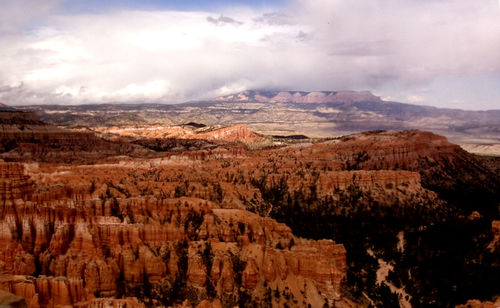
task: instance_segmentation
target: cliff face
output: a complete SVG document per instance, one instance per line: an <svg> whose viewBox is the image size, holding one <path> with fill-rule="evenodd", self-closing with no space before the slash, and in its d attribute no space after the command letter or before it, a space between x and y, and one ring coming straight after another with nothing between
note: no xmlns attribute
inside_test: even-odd
<svg viewBox="0 0 500 308"><path fill-rule="evenodd" d="M195 124L195 126L187 125L173 126L157 125L147 126L113 127L95 127L94 130L102 134L110 139L117 139L117 136L137 139L136 143L145 145L149 142L155 141L159 144L168 140L180 142L184 140L192 141L192 145L196 145L193 139L203 141L209 143L215 142L238 143L249 145L264 140L264 138L255 133L245 125L232 125L224 127L217 126L215 127L207 127L201 124Z"/></svg>
<svg viewBox="0 0 500 308"><path fill-rule="evenodd" d="M30 196L33 190L33 184L31 180L30 182L29 176L25 174L24 167L19 164L10 164L0 163L0 198L3 200L13 200L22 198L26 198Z"/></svg>
<svg viewBox="0 0 500 308"><path fill-rule="evenodd" d="M27 306L23 297L17 296L11 293L0 290L0 306L3 307L21 308L25 308Z"/></svg>
<svg viewBox="0 0 500 308"><path fill-rule="evenodd" d="M107 157L126 154L131 155L144 155L148 152L128 143L112 142L96 137L93 133L72 131L44 123L33 113L13 112L0 112L0 158L12 161L25 161L29 160L63 162L80 162L93 161Z"/></svg>
<svg viewBox="0 0 500 308"><path fill-rule="evenodd" d="M188 138L193 139L217 140L229 142L240 142L246 144L252 144L264 139L252 131L245 125L235 125L215 130L208 132L187 136Z"/></svg>
<svg viewBox="0 0 500 308"><path fill-rule="evenodd" d="M387 132L371 132L356 134L313 146L313 155L328 157L339 162L342 169L347 170L403 170L419 172L422 186L439 194L442 198L459 207L471 212L475 210L492 212L491 204L500 198L500 178L494 168L490 168L481 158L466 152L458 146L449 142L443 137L430 132L414 131L397 132L389 131ZM476 203L482 203L485 207L473 208Z"/></svg>
<svg viewBox="0 0 500 308"><path fill-rule="evenodd" d="M94 297L104 298L136 295L157 304L174 303L162 290L176 288L191 295L194 302L215 296L222 298L225 306L243 300L269 300L268 296L279 302L275 294L287 291L292 298L306 302L339 300L341 283L346 271L345 249L332 241L312 241L294 237L290 228L273 220L242 210L218 209L216 204L201 199L189 198L158 199L139 197L124 199L110 198L94 199L89 195L83 198L69 195L45 201L35 195L31 198L6 201L1 204L0 236L3 244L0 248L1 283L0 288L25 298L29 307L51 307L65 305L105 305L107 299L93 300ZM2 164L2 170L11 170L1 180L5 182L11 179L12 170L22 174L22 165ZM28 187L29 179L24 175L8 187ZM304 295L306 290L314 290L315 296L310 299ZM291 291L284 288L293 284L298 284Z"/></svg>
<svg viewBox="0 0 500 308"><path fill-rule="evenodd" d="M0 105L0 124L5 125L42 125L44 124L35 113L27 112L16 111L14 108L3 105Z"/></svg>

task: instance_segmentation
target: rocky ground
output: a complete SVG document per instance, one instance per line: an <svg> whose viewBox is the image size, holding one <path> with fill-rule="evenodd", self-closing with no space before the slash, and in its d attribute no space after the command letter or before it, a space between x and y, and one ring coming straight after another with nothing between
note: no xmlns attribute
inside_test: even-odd
<svg viewBox="0 0 500 308"><path fill-rule="evenodd" d="M447 307L473 300L492 301L500 292L500 249L498 235L500 179L497 172L498 160L473 155L433 133L417 131L376 131L329 139L280 138L256 134L243 125L224 127L204 127L193 123L183 126L126 126L69 130L46 124L29 114L11 114L10 120L3 120L1 135L2 145L0 171L0 289L24 298L28 307L58 307L70 305L85 307L125 306L274 307L341 307L411 305L417 307ZM383 283L376 283L380 259L389 264ZM394 290L403 290L409 297L401 300Z"/></svg>

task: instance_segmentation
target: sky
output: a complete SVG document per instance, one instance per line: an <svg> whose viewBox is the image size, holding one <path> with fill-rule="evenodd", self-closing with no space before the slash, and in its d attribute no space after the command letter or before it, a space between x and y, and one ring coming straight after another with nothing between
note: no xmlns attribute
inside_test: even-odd
<svg viewBox="0 0 500 308"><path fill-rule="evenodd" d="M473 110L500 109L500 0L239 0L124 0L0 0L0 102L11 105L107 103L174 103L215 97L245 90L259 89L316 91L325 90L368 90L387 100L416 104Z"/></svg>

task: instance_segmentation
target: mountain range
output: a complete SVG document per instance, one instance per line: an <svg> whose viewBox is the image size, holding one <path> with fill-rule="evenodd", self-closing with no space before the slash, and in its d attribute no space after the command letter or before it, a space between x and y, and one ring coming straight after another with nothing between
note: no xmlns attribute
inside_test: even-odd
<svg viewBox="0 0 500 308"><path fill-rule="evenodd" d="M382 130L401 130L414 129L429 130L442 135L472 151L488 154L500 154L500 110L474 111L441 108L386 101L367 91L328 91L316 92L294 91L246 91L219 97L208 100L169 105L165 104L117 104L65 106L59 105L43 105L18 107L19 109L36 112L42 120L50 123L72 127L85 126L95 127L100 126L156 124L177 125L192 122L208 125L223 125L244 124L254 131L270 135L292 135L301 134L311 137L325 137L338 136L361 131Z"/></svg>

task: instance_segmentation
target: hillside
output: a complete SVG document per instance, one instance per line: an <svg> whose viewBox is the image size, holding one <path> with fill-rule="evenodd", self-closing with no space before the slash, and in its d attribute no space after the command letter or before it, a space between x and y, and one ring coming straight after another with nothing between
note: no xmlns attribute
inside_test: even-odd
<svg viewBox="0 0 500 308"><path fill-rule="evenodd" d="M154 104L51 106L44 105L22 107L22 109L35 111L45 122L68 126L114 126L155 124L166 125L177 125L192 122L213 126L217 125L226 126L237 124L244 124L254 131L269 135L286 135L301 134L313 137L327 137L344 135L357 132L376 130L401 130L416 129L432 131L445 136L455 143L463 144L466 148L479 153L498 154L495 150L500 141L500 110L478 111L467 111L455 109L447 109L385 101L369 92L341 91L308 92L302 91L247 91L220 97L209 100L171 105Z"/></svg>
<svg viewBox="0 0 500 308"><path fill-rule="evenodd" d="M108 141L98 137L93 132L77 131L70 130L46 123L40 120L36 114L30 112L8 111L0 112L0 159L8 161L24 161L28 160L45 161L51 161L61 163L78 161L82 162L91 161L107 157L127 154L132 156L137 155L145 155L147 151L134 145L128 143Z"/></svg>

